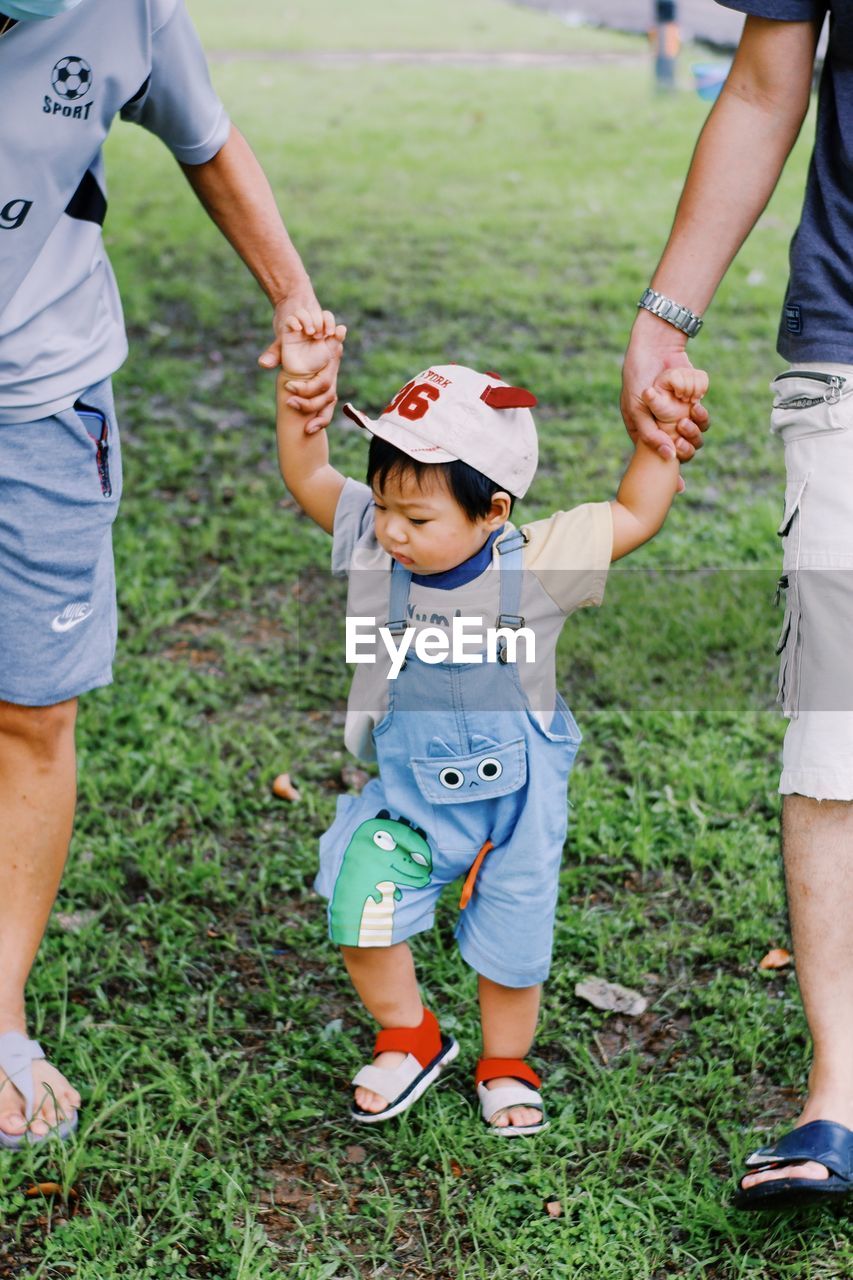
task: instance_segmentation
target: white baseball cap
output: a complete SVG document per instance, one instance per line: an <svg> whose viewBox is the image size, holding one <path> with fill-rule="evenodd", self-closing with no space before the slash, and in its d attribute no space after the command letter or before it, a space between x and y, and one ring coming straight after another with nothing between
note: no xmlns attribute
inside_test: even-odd
<svg viewBox="0 0 853 1280"><path fill-rule="evenodd" d="M398 392L375 422L348 403L343 406L344 413L368 432L383 439L417 461L434 465L461 460L516 497L523 497L536 473L538 454L536 427L530 409L538 403L535 396L525 389L509 385L494 373L481 373L459 364L433 366L419 373Z"/></svg>

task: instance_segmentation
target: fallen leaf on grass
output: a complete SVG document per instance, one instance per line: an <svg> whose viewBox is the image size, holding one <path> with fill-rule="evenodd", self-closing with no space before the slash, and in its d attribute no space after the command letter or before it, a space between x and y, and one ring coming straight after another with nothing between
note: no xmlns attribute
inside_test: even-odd
<svg viewBox="0 0 853 1280"><path fill-rule="evenodd" d="M609 982L601 977L588 977L574 986L575 995L601 1010L620 1013L634 1017L644 1013L648 1006L648 1000L640 994L619 984Z"/></svg>
<svg viewBox="0 0 853 1280"><path fill-rule="evenodd" d="M464 1173L462 1166L455 1160L450 1160L450 1168L451 1174L455 1177L462 1177Z"/></svg>
<svg viewBox="0 0 853 1280"><path fill-rule="evenodd" d="M74 1187L69 1187L67 1192L57 1182L43 1182L31 1185L26 1191L26 1196L32 1198L38 1196L66 1198L69 1203L76 1202L79 1198L78 1193Z"/></svg>
<svg viewBox="0 0 853 1280"><path fill-rule="evenodd" d="M792 964L793 960L792 954L783 948L776 948L768 951L759 963L759 969L763 970L780 969Z"/></svg>
<svg viewBox="0 0 853 1280"><path fill-rule="evenodd" d="M562 1216L563 1211L561 1201L557 1200L546 1200L545 1205L545 1210L549 1217L554 1218L558 1218Z"/></svg>
<svg viewBox="0 0 853 1280"><path fill-rule="evenodd" d="M274 780L272 784L272 790L275 795L280 798L292 802L297 802L300 797L300 793L291 780L289 773L285 772L278 775Z"/></svg>
<svg viewBox="0 0 853 1280"><path fill-rule="evenodd" d="M346 1161L350 1164L362 1164L367 1158L367 1152L365 1148L358 1145L352 1145L346 1147Z"/></svg>

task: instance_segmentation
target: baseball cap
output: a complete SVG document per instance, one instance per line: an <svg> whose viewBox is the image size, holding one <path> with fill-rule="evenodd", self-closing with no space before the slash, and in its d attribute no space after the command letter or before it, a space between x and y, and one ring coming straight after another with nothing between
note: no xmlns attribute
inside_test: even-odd
<svg viewBox="0 0 853 1280"><path fill-rule="evenodd" d="M536 429L530 409L538 403L534 395L523 388L511 386L494 373L482 373L462 365L434 365L422 371L399 391L375 421L348 403L342 407L345 414L367 431L388 442L420 463L438 464L461 460L516 497L524 496L537 470L538 452Z"/></svg>

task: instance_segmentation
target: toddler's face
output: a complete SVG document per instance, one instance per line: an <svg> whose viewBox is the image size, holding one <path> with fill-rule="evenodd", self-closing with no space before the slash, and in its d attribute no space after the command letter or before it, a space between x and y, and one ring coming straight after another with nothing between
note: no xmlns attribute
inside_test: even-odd
<svg viewBox="0 0 853 1280"><path fill-rule="evenodd" d="M498 499L488 516L472 521L454 498L442 473L438 470L433 474L427 472L418 481L412 471L394 471L388 476L381 492L374 486L376 538L385 551L411 572L424 575L444 572L460 564L481 549L491 533L506 521L509 501L504 507Z"/></svg>

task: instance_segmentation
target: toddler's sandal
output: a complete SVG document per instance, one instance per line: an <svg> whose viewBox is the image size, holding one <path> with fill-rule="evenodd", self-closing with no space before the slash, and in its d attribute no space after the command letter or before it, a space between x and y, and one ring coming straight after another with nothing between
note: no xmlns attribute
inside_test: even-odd
<svg viewBox="0 0 853 1280"><path fill-rule="evenodd" d="M482 1117L491 1133L503 1137L531 1136L548 1128L549 1122L545 1116L544 1103L538 1090L541 1085L540 1077L521 1059L479 1059L475 1078ZM511 1124L501 1126L491 1123L498 1113L517 1106L522 1106L540 1109L541 1119L537 1124L520 1126ZM487 1088L487 1082L502 1077L512 1077L519 1083L494 1089Z"/></svg>
<svg viewBox="0 0 853 1280"><path fill-rule="evenodd" d="M460 1048L453 1037L442 1035L435 1016L425 1008L420 1027L385 1029L377 1035L374 1051L374 1057L383 1052L404 1052L407 1056L398 1067L391 1069L367 1065L358 1072L351 1083L355 1086L362 1086L389 1100L388 1105L379 1112L368 1112L353 1102L350 1114L354 1121L361 1124L381 1123L403 1113L436 1081L443 1068L456 1058Z"/></svg>

